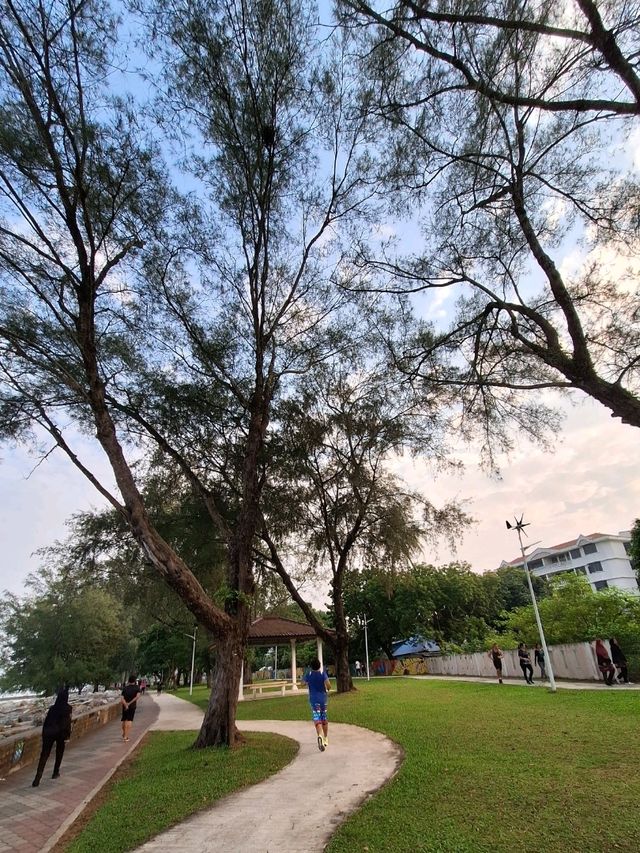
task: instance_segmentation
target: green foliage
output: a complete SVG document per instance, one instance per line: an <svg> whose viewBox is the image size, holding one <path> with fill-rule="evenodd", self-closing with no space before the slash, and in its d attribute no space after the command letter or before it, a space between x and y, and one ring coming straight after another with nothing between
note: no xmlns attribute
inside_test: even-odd
<svg viewBox="0 0 640 853"><path fill-rule="evenodd" d="M486 647L487 638L501 628L503 610L515 601L528 600L528 594L523 572L512 569L480 575L472 571L467 564L454 563L444 566L418 565L396 573L370 572L350 573L345 584L345 606L348 614L355 622L364 612L372 621L368 630L372 650L380 649L390 656L392 642L418 634L438 640L442 644L453 644L463 651L474 651ZM362 654L362 633L358 628L358 652Z"/></svg>
<svg viewBox="0 0 640 853"><path fill-rule="evenodd" d="M114 597L104 590L88 588L71 592L68 587L58 584L45 594L29 598L9 597L2 607L0 623L4 637L3 657L6 669L1 682L4 689L27 689L52 693L63 682L80 688L87 683L107 685L121 676L123 671L131 668L135 652L129 619L123 607Z"/></svg>
<svg viewBox="0 0 640 853"><path fill-rule="evenodd" d="M595 592L585 577L568 574L551 581L551 594L539 602L539 609L547 641L552 644L592 641L597 637L617 637L623 648L636 647L640 633L640 598L631 593L611 588ZM528 643L534 643L538 637L532 605L526 605L508 614L505 619L505 627Z"/></svg>
<svg viewBox="0 0 640 853"><path fill-rule="evenodd" d="M635 519L631 532L631 539L629 551L629 555L631 560L632 566L636 574L636 578L640 587L640 519Z"/></svg>
<svg viewBox="0 0 640 853"><path fill-rule="evenodd" d="M170 682L176 669L183 673L190 672L193 645L193 641L187 634L193 635L193 625L186 622L182 625L177 623L170 625L154 624L139 637L136 658L136 668L140 673L153 674L162 679L165 683ZM195 666L196 674L203 669L208 669L210 665L207 635L201 631L196 634L196 645Z"/></svg>

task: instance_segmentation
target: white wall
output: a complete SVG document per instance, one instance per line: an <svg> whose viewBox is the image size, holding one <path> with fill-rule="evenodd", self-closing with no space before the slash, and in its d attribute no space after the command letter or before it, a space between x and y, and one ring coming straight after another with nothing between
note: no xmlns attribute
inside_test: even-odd
<svg viewBox="0 0 640 853"><path fill-rule="evenodd" d="M594 648L590 643L584 643L557 645L550 648L549 653L555 677L574 680L601 680ZM495 678L496 673L492 661L485 652L471 654L449 655L427 659L426 663L428 674L481 676ZM503 677L522 677L517 650L503 651ZM535 666L533 649L529 649L534 669L534 680L539 674L539 668Z"/></svg>

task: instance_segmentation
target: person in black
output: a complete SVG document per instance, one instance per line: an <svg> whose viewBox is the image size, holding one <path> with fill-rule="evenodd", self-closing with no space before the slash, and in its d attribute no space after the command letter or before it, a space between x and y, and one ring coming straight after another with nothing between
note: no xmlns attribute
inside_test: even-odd
<svg viewBox="0 0 640 853"><path fill-rule="evenodd" d="M527 684L534 684L533 677L533 668L531 664L529 652L526 645L523 642L519 644L518 649L519 662Z"/></svg>
<svg viewBox="0 0 640 853"><path fill-rule="evenodd" d="M614 685L615 668L609 655L609 653L601 638L596 638L595 649L599 669L603 677L605 683L609 686Z"/></svg>
<svg viewBox="0 0 640 853"><path fill-rule="evenodd" d="M545 658L544 651L539 643L536 643L534 650L534 664L539 666L540 670L540 675L541 679L546 680L546 673Z"/></svg>
<svg viewBox="0 0 640 853"><path fill-rule="evenodd" d="M488 655L492 660L499 683L502 684L502 664L503 654L497 643L494 643L488 654Z"/></svg>
<svg viewBox="0 0 640 853"><path fill-rule="evenodd" d="M122 727L122 737L125 742L129 740L129 736L136 709L138 696L141 692L136 680L135 675L131 675L122 691L121 697L122 713L121 717Z"/></svg>
<svg viewBox="0 0 640 853"><path fill-rule="evenodd" d="M69 740L71 733L71 725L72 709L68 702L68 688L63 687L58 690L55 702L49 709L44 720L42 732L42 747L35 777L32 783L32 787L38 787L52 748L55 742L56 748L55 759L52 777L54 780L60 776L60 767L65 749L65 741Z"/></svg>
<svg viewBox="0 0 640 853"><path fill-rule="evenodd" d="M626 683L630 683L628 677L628 669L627 660L616 638L611 638L609 642L611 651L611 656L613 663L618 670L617 680Z"/></svg>

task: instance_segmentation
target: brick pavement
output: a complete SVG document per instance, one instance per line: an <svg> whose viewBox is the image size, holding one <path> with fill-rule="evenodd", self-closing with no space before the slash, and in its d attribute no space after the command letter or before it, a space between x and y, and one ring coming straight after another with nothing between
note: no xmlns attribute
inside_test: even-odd
<svg viewBox="0 0 640 853"><path fill-rule="evenodd" d="M158 716L159 708L152 696L148 694L140 699L133 725L131 740L127 743L122 742L120 722L116 720L76 741L71 741L66 748L59 779L52 780L55 746L52 751L39 787L31 787L37 766L33 764L9 775L0 781L0 853L45 853L52 848L61 836L135 747Z"/></svg>

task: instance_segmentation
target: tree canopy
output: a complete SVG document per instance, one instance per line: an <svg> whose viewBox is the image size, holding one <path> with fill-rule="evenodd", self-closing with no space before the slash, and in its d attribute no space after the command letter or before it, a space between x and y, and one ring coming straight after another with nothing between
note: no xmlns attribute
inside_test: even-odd
<svg viewBox="0 0 640 853"><path fill-rule="evenodd" d="M408 375L458 387L468 420L488 424L507 444L512 423L535 434L550 416L542 401L524 398L522 393L551 388L578 389L599 401L624 422L640 427L639 367L640 333L635 261L638 233L638 180L625 147L639 111L640 80L637 65L638 12L634 5L583 0L563 6L552 3L489 4L475 10L465 3L400 3L389 8L356 0L344 0L345 19L359 45L363 77L373 93L375 119L387 145L382 167L390 188L390 212L414 213L424 242L421 250L403 244L363 245L355 263L366 272L361 287L404 292L452 290L459 298L458 315L449 329L437 332L427 325L411 347L397 353L398 364ZM569 244L583 243L576 263L562 263Z"/></svg>
<svg viewBox="0 0 640 853"><path fill-rule="evenodd" d="M47 590L20 598L11 595L3 604L0 613L0 627L3 637L2 657L4 672L0 682L4 689L42 691L51 694L64 683L81 689L87 684L107 686L122 679L123 673L128 672L135 661L135 648L130 617L119 600L104 590L88 588L71 591L67 584L49 581Z"/></svg>

